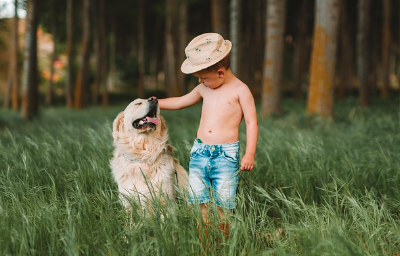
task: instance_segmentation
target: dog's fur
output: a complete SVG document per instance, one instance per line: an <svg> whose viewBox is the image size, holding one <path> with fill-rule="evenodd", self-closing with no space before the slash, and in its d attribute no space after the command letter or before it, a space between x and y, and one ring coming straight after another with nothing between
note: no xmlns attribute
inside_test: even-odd
<svg viewBox="0 0 400 256"><path fill-rule="evenodd" d="M149 202L151 198L155 196L164 202L166 196L171 200L175 200L177 195L176 189L176 185L183 190L187 190L188 184L188 175L186 171L173 156L174 149L168 142L169 137L167 131L164 119L160 116L160 110L156 98L148 99L137 99L130 103L123 112L119 113L113 123L114 152L113 157L110 162L111 169L121 195L121 200L126 208L130 210L131 206L128 199L133 199L140 203L143 209L149 210Z"/></svg>

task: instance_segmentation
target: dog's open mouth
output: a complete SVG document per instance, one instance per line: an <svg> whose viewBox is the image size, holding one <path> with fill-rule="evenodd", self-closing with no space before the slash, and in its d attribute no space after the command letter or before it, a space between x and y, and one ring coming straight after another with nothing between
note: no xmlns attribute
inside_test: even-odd
<svg viewBox="0 0 400 256"><path fill-rule="evenodd" d="M154 106L145 117L138 119L136 119L133 123L133 127L136 129L141 129L147 127L153 128L160 123L159 117L158 119L157 116L157 106Z"/></svg>

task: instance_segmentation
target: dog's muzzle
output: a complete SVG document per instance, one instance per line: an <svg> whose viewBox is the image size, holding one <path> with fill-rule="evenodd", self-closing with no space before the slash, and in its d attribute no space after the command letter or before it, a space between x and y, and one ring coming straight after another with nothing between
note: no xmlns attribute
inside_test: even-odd
<svg viewBox="0 0 400 256"><path fill-rule="evenodd" d="M151 97L148 101L150 111L143 117L135 120L132 124L135 129L142 129L146 127L148 127L154 129L160 122L159 118L157 118L158 102L157 98L153 97Z"/></svg>

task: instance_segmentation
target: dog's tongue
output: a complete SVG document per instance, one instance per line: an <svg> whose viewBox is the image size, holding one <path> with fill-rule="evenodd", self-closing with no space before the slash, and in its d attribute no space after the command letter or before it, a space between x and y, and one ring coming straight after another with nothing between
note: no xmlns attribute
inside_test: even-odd
<svg viewBox="0 0 400 256"><path fill-rule="evenodd" d="M153 124L157 125L161 122L160 121L158 118L146 117L146 121L149 122L153 123Z"/></svg>

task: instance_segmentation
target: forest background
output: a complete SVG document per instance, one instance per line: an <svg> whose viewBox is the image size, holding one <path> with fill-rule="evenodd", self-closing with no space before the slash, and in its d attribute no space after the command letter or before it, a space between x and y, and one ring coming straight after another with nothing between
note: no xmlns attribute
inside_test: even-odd
<svg viewBox="0 0 400 256"><path fill-rule="evenodd" d="M191 90L196 84L195 78L180 73L180 65L185 58L184 49L190 40L200 33L217 32L234 43L231 59L233 72L249 86L261 108L262 115L267 116L281 111L280 101L283 96L307 99L306 111L332 117L335 100L340 100L348 96L358 97L360 106L369 106L371 97L378 95L383 98L397 95L399 90L400 64L399 1L393 0L374 1L368 0L352 1L340 0L318 1L309 0L265 1L216 0L208 1L191 0L113 1L76 1L34 0L7 2L27 11L26 18L0 19L1 30L0 39L0 90L3 106L21 112L24 119L31 119L38 114L40 105L64 104L72 108L82 108L86 106L99 104L106 105L115 102L153 95L161 97L181 95Z"/></svg>

